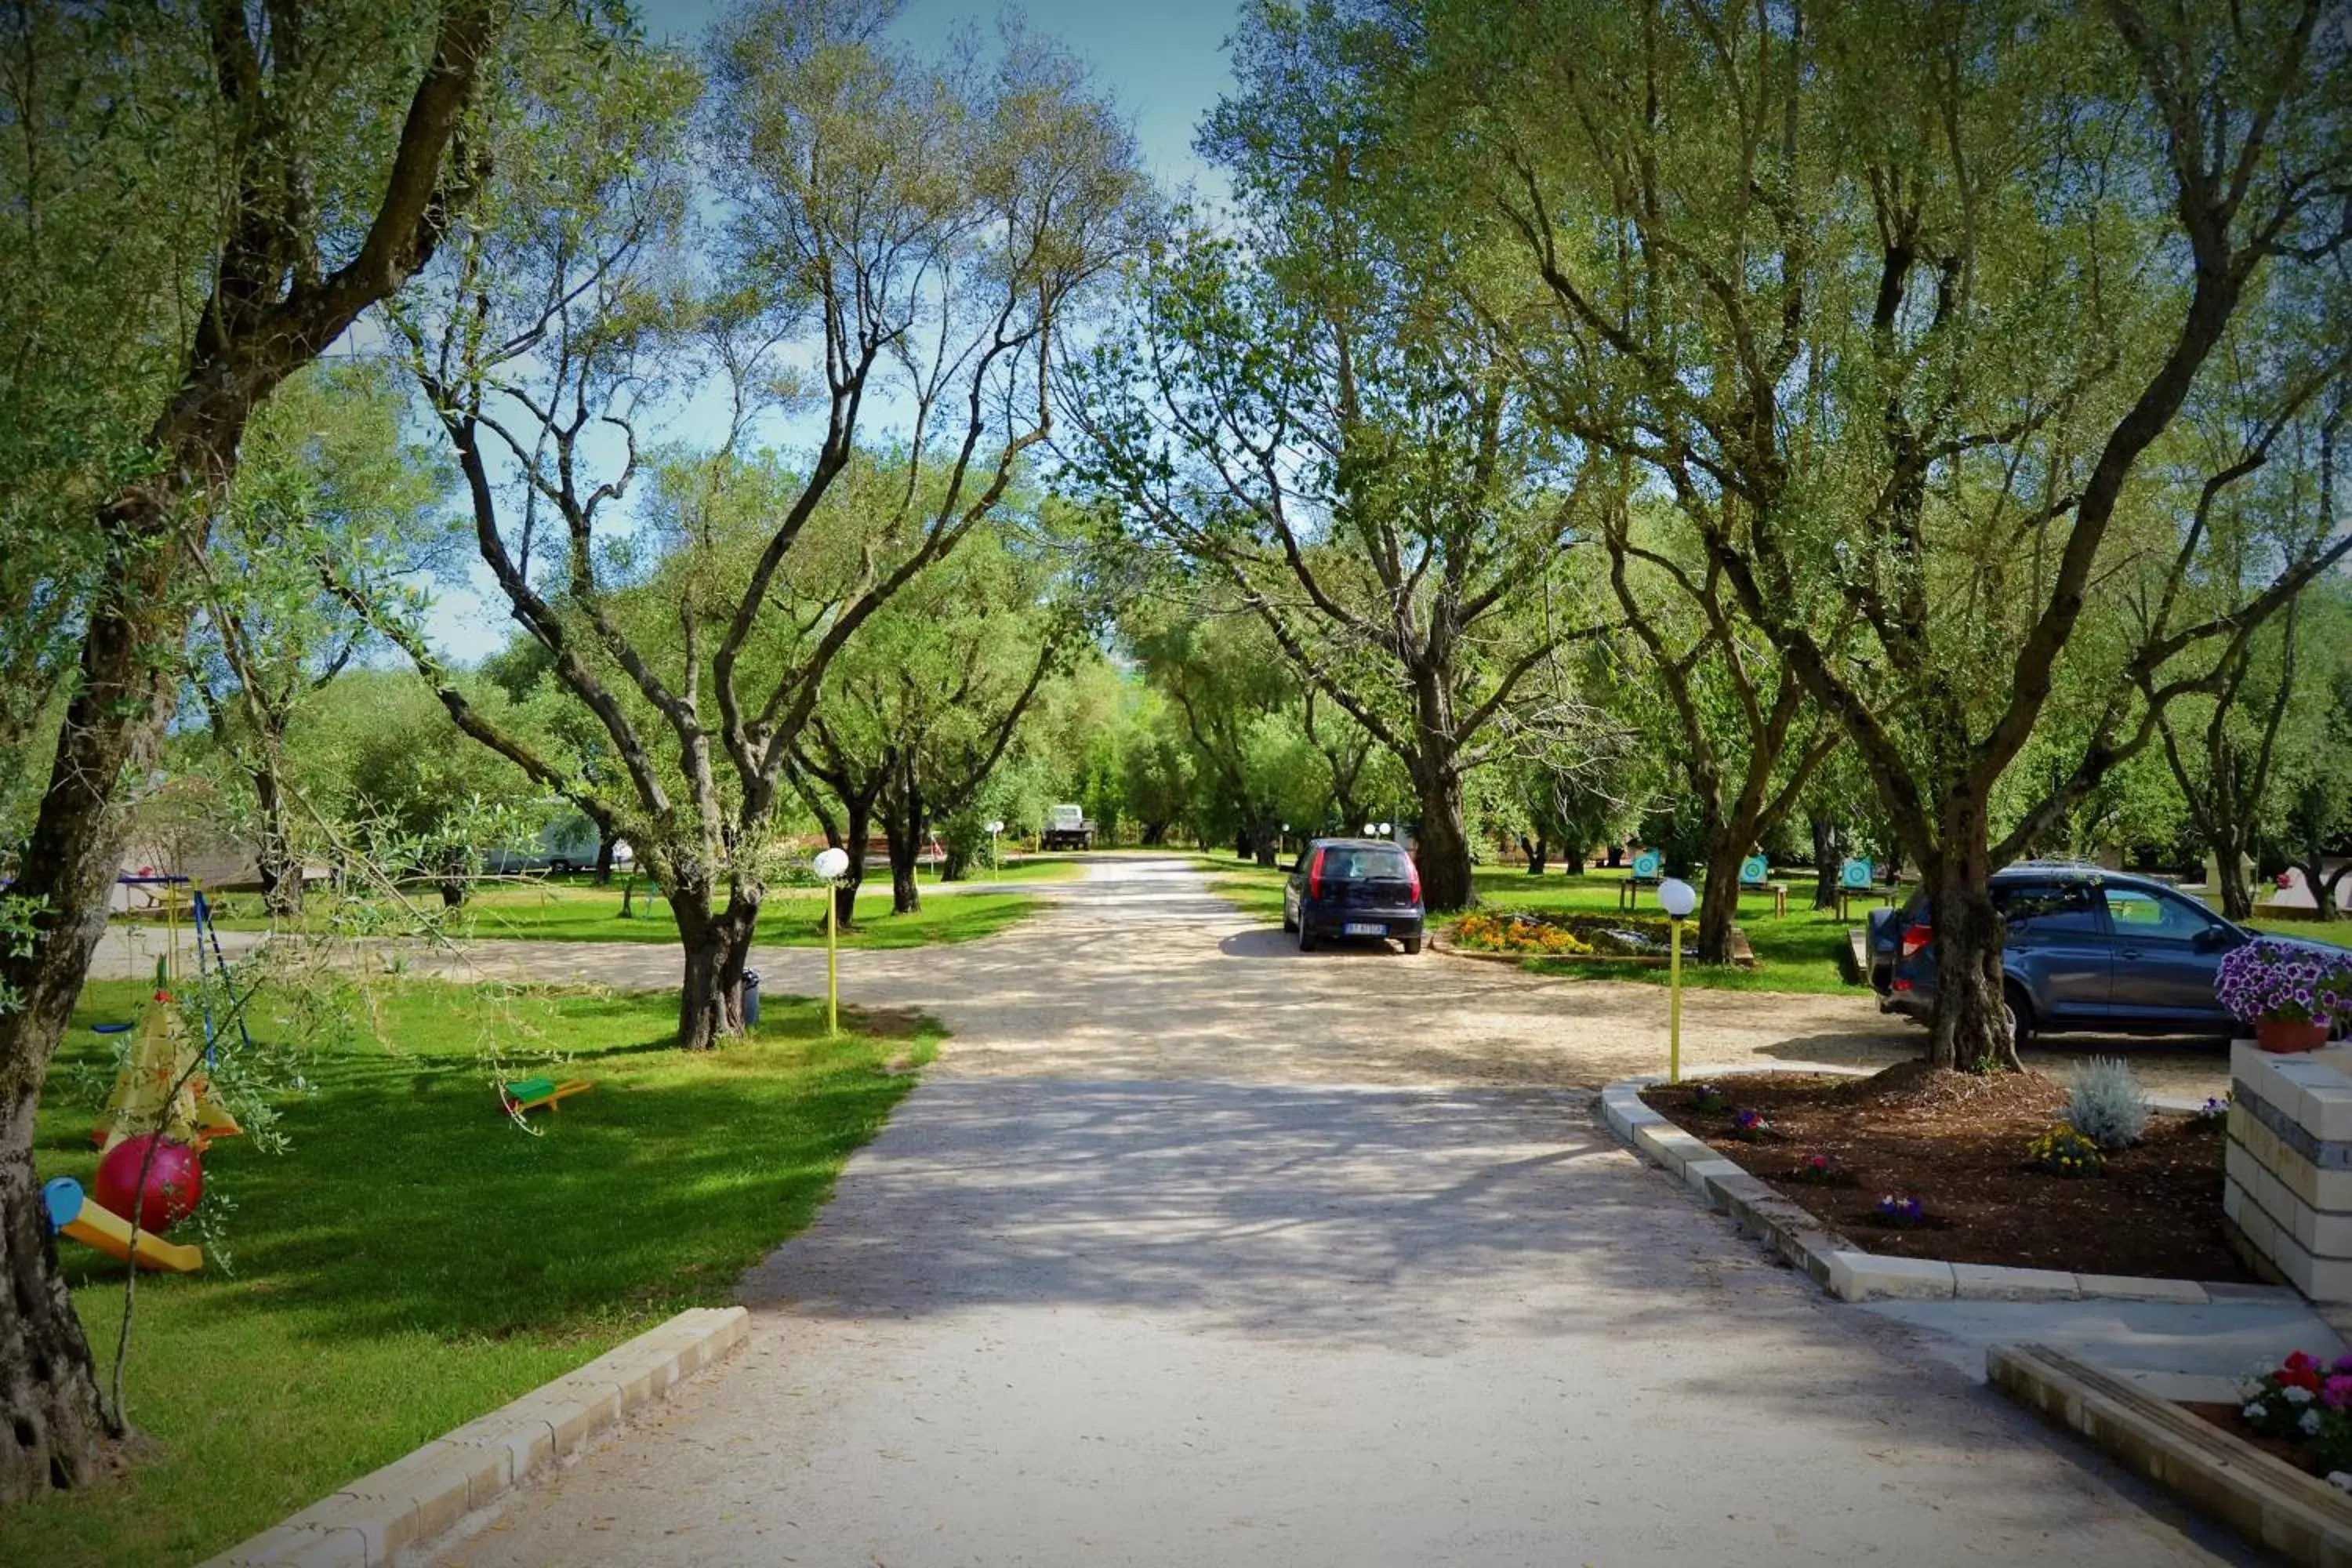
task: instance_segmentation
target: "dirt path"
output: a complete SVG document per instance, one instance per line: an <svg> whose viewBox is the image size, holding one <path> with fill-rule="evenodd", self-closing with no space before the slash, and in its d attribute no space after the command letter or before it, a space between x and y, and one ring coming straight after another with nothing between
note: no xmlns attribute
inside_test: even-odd
<svg viewBox="0 0 2352 1568"><path fill-rule="evenodd" d="M918 1005L941 1016L956 1032L939 1073L1213 1078L1290 1082L1525 1085L1594 1089L1616 1077L1664 1069L1666 995L1659 987L1619 982L1543 978L1507 966L1428 952L1415 961L1366 947L1298 954L1291 939L1241 916L1181 860L1098 859L1089 880L1034 885L1050 900L1044 913L989 940L950 946L841 953L844 998L876 1005ZM1868 993L1819 995L1689 989L1685 994L1685 1063L1698 1066L1762 1059L1885 1065L1917 1054L1925 1037L1916 1027L1880 1015ZM667 990L677 985L679 955L667 944L479 940L443 952L404 951L412 971L459 978ZM2227 1052L2213 1042L2158 1042L2068 1037L2028 1053L2031 1064L2061 1077L2085 1056L2124 1056L2155 1093L2194 1100L2227 1091ZM821 948L759 948L752 958L770 994L822 994L825 976ZM110 931L94 973L151 973L158 932ZM233 953L259 939L233 931L222 936Z"/></svg>
<svg viewBox="0 0 2352 1568"><path fill-rule="evenodd" d="M1646 987L1547 984L1485 965L1339 953L1300 959L1242 921L1177 862L1110 861L1027 928L961 949L849 955L854 996L936 1007L958 1033L939 1066L850 1167L819 1222L744 1280L754 1335L716 1379L516 1501L492 1529L450 1550L450 1564L1197 1564L2171 1563L2227 1561L2133 1487L1924 1353L1904 1328L1826 1302L1604 1140L1575 1091L1654 1054L1661 994ZM1851 1003L1701 994L1692 1022L1702 1055L1864 1049L1875 1018ZM771 986L808 990L807 953L761 954Z"/></svg>

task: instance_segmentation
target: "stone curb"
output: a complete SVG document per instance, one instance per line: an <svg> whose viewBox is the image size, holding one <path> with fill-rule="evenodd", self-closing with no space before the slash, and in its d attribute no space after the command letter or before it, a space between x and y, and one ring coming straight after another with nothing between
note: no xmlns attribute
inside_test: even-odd
<svg viewBox="0 0 2352 1568"><path fill-rule="evenodd" d="M452 1431L208 1561L203 1568L379 1568L400 1560L603 1435L625 1416L666 1396L677 1384L719 1359L748 1337L750 1317L744 1307L691 1309L520 1398Z"/></svg>
<svg viewBox="0 0 2352 1568"><path fill-rule="evenodd" d="M1987 1356L1988 1381L2017 1403L2080 1435L2110 1457L2167 1488L2254 1542L2298 1564L2331 1568L2352 1563L2352 1500L2331 1486L2123 1380L2042 1344L1992 1346Z"/></svg>
<svg viewBox="0 0 2352 1568"><path fill-rule="evenodd" d="M1857 1302L1879 1300L1958 1300L2042 1301L2096 1299L2203 1306L2216 1300L2300 1303L2298 1293L2280 1287L2209 1286L2194 1281L1958 1263L1874 1254L1825 1226L1813 1215L1642 1101L1641 1090L1663 1081L1663 1075L1643 1075L1612 1082L1601 1092L1601 1113L1612 1132L1638 1154L1678 1177L1699 1197L1811 1278L1834 1299ZM1818 1063L1774 1063L1696 1068L1685 1073L1685 1080L1760 1072L1799 1072L1866 1078L1870 1070Z"/></svg>

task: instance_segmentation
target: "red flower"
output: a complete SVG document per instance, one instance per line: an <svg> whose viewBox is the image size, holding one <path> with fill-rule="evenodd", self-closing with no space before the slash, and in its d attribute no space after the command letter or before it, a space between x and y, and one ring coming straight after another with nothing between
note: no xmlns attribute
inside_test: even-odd
<svg viewBox="0 0 2352 1568"><path fill-rule="evenodd" d="M2314 1358L2301 1351L2289 1354L2273 1379L2282 1387L2302 1387L2315 1394L2319 1392L2321 1384L2321 1367Z"/></svg>

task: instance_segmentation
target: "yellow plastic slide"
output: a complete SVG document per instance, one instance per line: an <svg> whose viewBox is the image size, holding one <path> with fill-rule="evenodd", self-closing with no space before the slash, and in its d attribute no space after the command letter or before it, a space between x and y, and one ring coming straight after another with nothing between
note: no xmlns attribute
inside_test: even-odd
<svg viewBox="0 0 2352 1568"><path fill-rule="evenodd" d="M142 1268L184 1273L198 1270L203 1265L202 1250L196 1246L173 1243L143 1228L134 1236L130 1222L88 1198L78 1181L62 1176L46 1184L42 1192L53 1226L60 1234L120 1260L133 1259Z"/></svg>

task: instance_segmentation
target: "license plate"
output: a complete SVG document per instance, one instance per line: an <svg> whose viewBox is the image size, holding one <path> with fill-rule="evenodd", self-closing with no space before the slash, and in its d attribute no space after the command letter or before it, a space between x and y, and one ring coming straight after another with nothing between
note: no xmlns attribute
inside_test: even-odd
<svg viewBox="0 0 2352 1568"><path fill-rule="evenodd" d="M1342 926L1342 934L1351 936L1386 936L1387 927L1381 923L1349 922Z"/></svg>

